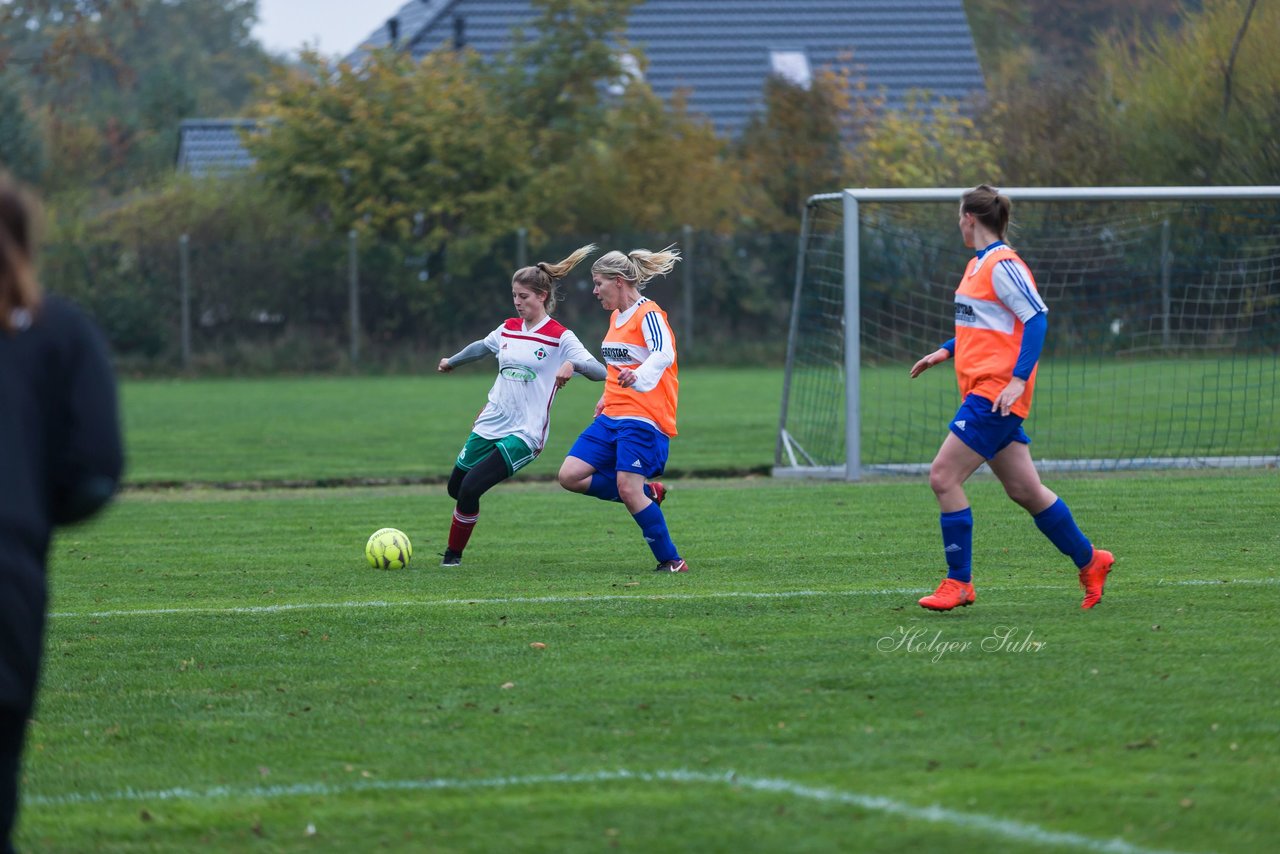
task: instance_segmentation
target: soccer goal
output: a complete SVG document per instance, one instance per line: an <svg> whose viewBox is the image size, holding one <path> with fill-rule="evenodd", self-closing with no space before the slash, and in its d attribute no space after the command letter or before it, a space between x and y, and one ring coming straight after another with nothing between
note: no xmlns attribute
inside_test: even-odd
<svg viewBox="0 0 1280 854"><path fill-rule="evenodd" d="M1013 222L1007 238L1026 260L1049 307L1049 328L1028 425L1033 456L1041 470L1105 470L1194 467L1259 467L1280 465L1280 187L1076 188L1004 188L1013 201ZM956 223L962 189L854 189L810 197L804 214L790 327L774 475L860 479L864 474L926 472L960 400L950 362L908 379L910 366L954 335L953 294L971 252L963 246Z"/></svg>

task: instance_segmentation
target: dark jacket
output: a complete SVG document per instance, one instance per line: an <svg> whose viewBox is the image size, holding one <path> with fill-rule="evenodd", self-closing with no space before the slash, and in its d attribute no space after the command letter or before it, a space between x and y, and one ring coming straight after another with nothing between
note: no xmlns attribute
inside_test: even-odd
<svg viewBox="0 0 1280 854"><path fill-rule="evenodd" d="M117 407L116 385L103 335L83 313L68 302L49 295L34 320L14 333L0 332L0 707L23 711L30 708L38 675L47 597L45 562L53 526L86 519L106 504L113 495L123 469L123 454Z"/></svg>

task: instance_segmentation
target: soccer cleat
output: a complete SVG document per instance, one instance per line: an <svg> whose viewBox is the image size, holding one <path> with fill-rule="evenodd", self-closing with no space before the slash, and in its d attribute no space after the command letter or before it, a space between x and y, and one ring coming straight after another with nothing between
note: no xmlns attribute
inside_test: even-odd
<svg viewBox="0 0 1280 854"><path fill-rule="evenodd" d="M934 593L918 600L920 605L927 609L938 611L945 611L973 604L976 598L972 583L959 581L951 578L945 578Z"/></svg>
<svg viewBox="0 0 1280 854"><path fill-rule="evenodd" d="M462 555L447 548L442 556L441 567L455 567L460 566Z"/></svg>
<svg viewBox="0 0 1280 854"><path fill-rule="evenodd" d="M1081 605L1081 609L1091 609L1101 600L1107 576L1111 570L1115 560L1114 556L1111 552L1095 548L1089 563L1079 571L1079 581L1081 588L1086 592Z"/></svg>
<svg viewBox="0 0 1280 854"><path fill-rule="evenodd" d="M652 493L652 501L656 504L660 506L663 502L666 492L666 487L661 482L653 481L647 485L651 487Z"/></svg>
<svg viewBox="0 0 1280 854"><path fill-rule="evenodd" d="M665 561L660 563L655 567L654 572L678 573L687 572L689 568L685 560L677 558L677 559Z"/></svg>

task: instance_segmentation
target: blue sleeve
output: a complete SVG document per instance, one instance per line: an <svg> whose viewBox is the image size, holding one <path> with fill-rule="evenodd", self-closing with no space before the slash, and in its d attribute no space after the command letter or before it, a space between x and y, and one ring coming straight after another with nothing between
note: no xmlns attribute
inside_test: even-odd
<svg viewBox="0 0 1280 854"><path fill-rule="evenodd" d="M954 337L943 343L940 348L948 350L952 357L954 358L955 350L955 339Z"/></svg>
<svg viewBox="0 0 1280 854"><path fill-rule="evenodd" d="M1013 371L1013 375L1025 381L1029 378L1040 357L1047 331L1047 313L1039 312L1024 323L1023 335L1019 355Z"/></svg>

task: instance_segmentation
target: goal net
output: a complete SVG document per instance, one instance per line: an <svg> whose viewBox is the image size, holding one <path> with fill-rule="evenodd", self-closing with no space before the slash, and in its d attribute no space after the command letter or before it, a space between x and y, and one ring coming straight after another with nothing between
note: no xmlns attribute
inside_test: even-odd
<svg viewBox="0 0 1280 854"><path fill-rule="evenodd" d="M1033 456L1043 471L1280 465L1280 187L1216 188L1075 188L1005 189L1015 204L1008 240L1026 261L1049 308L1049 325L1028 426ZM859 479L864 473L925 472L961 399L950 361L909 380L910 366L954 335L953 294L971 252L963 246L956 223L962 189L853 190L811 197L803 220L774 474Z"/></svg>

